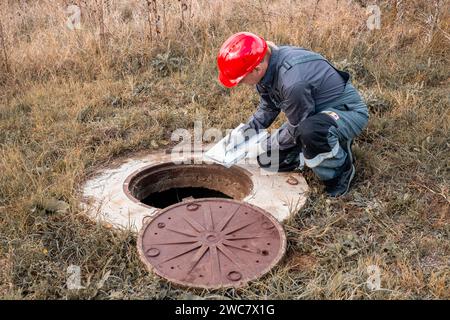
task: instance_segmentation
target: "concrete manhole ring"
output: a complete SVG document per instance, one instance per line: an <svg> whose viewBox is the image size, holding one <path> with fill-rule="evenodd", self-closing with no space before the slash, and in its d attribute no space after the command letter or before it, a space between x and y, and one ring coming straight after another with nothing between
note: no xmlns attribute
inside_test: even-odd
<svg viewBox="0 0 450 320"><path fill-rule="evenodd" d="M249 281L259 278L267 272L280 261L286 249L286 237L281 225L273 216L261 209L250 204L228 199L213 198L207 199L190 200L170 206L162 210L151 220L146 222L139 234L137 243L139 256L149 270L168 280L173 283L187 287L208 289L226 287L239 287L244 285Z"/></svg>
<svg viewBox="0 0 450 320"><path fill-rule="evenodd" d="M123 192L127 195L130 200L152 208L154 207L162 209L172 204L171 202L181 202L184 198L183 193L190 195L197 192L198 194L197 198L202 198L209 194L220 194L224 197L240 200L244 199L250 193L253 188L253 184L249 172L237 166L226 168L217 164L177 164L170 162L142 167L142 168L128 176L123 185ZM177 189L170 194L166 191ZM160 198L168 198L165 202ZM178 198L170 199L170 196Z"/></svg>
<svg viewBox="0 0 450 320"><path fill-rule="evenodd" d="M230 168L226 168L205 160L202 155L206 149L194 152L187 157L178 157L163 151L152 152L123 160L111 167L98 170L82 187L82 197L81 204L86 214L92 219L116 228L131 229L136 232L140 230L147 218L152 218L162 209L177 202L194 198L208 198L215 197L233 199L254 205L268 212L281 222L297 212L305 204L308 188L306 181L300 173L265 173L255 162L249 161L241 162ZM201 192L208 192L207 197ZM169 197L177 197L176 201L172 199Z"/></svg>

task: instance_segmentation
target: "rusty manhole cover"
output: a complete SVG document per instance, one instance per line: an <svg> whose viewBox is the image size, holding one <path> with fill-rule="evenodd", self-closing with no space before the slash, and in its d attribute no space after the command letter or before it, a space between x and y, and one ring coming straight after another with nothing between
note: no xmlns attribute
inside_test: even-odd
<svg viewBox="0 0 450 320"><path fill-rule="evenodd" d="M246 203L234 200L213 198L182 202L163 209L155 218L145 224L141 230L138 239L138 250L141 259L149 269L170 281L185 286L203 288L236 287L240 286L263 275L279 262L286 250L286 239L282 226L268 213L261 209Z"/></svg>

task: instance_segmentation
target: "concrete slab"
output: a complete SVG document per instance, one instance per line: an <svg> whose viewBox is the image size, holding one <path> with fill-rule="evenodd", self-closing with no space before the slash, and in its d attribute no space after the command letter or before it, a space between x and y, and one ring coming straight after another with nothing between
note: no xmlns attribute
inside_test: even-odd
<svg viewBox="0 0 450 320"><path fill-rule="evenodd" d="M191 161L196 163L211 164L213 163L204 159L203 153L208 147L201 151L194 152L188 157L177 156L164 151L150 152L146 154L128 158L111 168L100 169L97 173L82 186L82 194L81 205L87 215L92 219L116 228L130 229L136 232L141 229L144 220L153 217L160 209L149 206L132 199L125 193L127 178L134 173L148 166L177 161ZM252 190L242 201L258 206L273 215L278 221L282 222L297 212L305 204L308 188L306 181L300 173L269 173L259 168L255 161L244 160L235 165L247 172L253 184Z"/></svg>

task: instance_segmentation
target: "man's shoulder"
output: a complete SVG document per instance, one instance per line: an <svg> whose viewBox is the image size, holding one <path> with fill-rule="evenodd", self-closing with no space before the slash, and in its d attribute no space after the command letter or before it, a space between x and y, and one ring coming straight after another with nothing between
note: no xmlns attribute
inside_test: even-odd
<svg viewBox="0 0 450 320"><path fill-rule="evenodd" d="M285 88L295 84L293 83L304 79L305 74L298 71L303 67L300 65L296 65L293 72L289 72L285 66L289 62L312 53L313 52L304 48L292 46L278 46L279 54L277 64L277 78L278 86Z"/></svg>
<svg viewBox="0 0 450 320"><path fill-rule="evenodd" d="M277 64L277 76L279 84L284 86L293 85L293 82L302 81L302 80L307 81L312 75L312 71L318 68L326 68L330 67L326 60L316 60L310 61L310 55L319 55L321 54L305 48L290 46L279 46L279 56ZM310 63L298 63L299 60L302 60L302 56L306 58L305 62L312 62Z"/></svg>
<svg viewBox="0 0 450 320"><path fill-rule="evenodd" d="M278 49L279 54L278 63L279 68L281 68L285 62L290 62L294 63L298 60L302 60L302 57L309 58L308 56L322 56L323 59L326 59L319 53L305 48L293 46L279 46Z"/></svg>

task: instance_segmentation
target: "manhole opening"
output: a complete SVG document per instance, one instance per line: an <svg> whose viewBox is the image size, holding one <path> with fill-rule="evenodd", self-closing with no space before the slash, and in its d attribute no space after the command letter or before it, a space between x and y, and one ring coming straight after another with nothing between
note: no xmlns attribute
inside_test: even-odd
<svg viewBox="0 0 450 320"><path fill-rule="evenodd" d="M151 193L150 195L140 201L147 205L158 208L164 208L173 204L180 202L184 199L192 198L196 199L201 198L226 198L231 199L231 197L224 193L219 191L206 188L202 187L185 187L181 188L172 188L164 191Z"/></svg>
<svg viewBox="0 0 450 320"><path fill-rule="evenodd" d="M131 175L125 183L125 193L131 198L152 207L163 208L187 199L210 198L223 198L241 200L251 193L253 186L251 179L247 171L238 167L226 168L222 166L214 164L184 164L164 163L147 167Z"/></svg>

